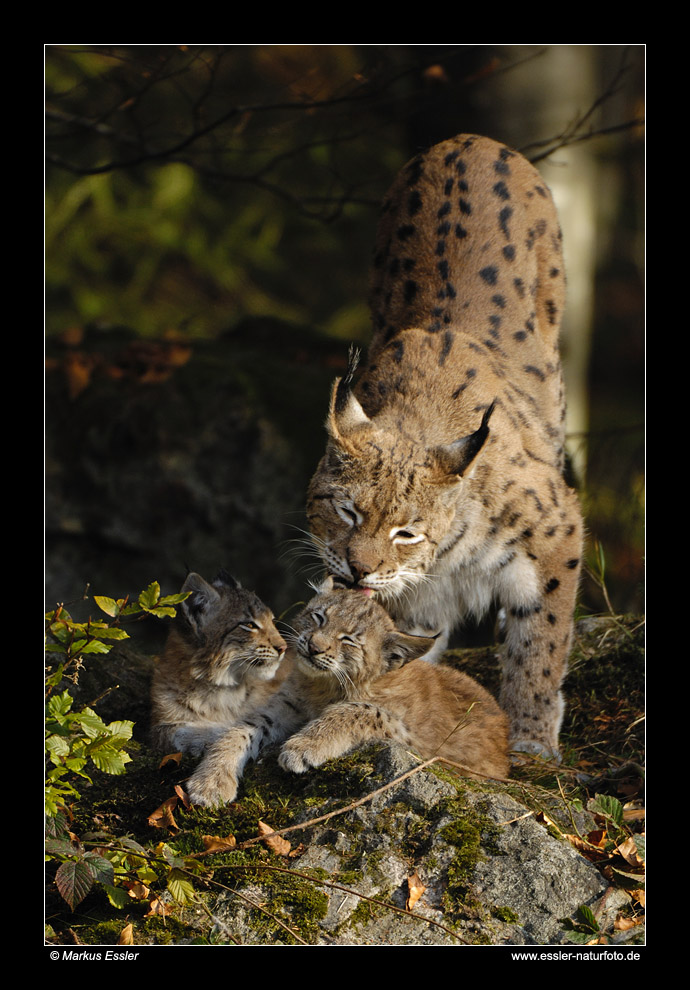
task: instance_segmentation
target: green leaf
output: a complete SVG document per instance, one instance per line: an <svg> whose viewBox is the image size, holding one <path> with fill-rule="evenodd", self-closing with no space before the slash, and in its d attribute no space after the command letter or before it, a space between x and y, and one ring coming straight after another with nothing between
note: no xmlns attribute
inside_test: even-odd
<svg viewBox="0 0 690 990"><path fill-rule="evenodd" d="M599 925L591 909L586 905L581 905L577 910L577 918L579 922L589 928L591 932L596 933L599 931Z"/></svg>
<svg viewBox="0 0 690 990"><path fill-rule="evenodd" d="M86 736L90 739L94 739L107 732L107 727L100 717L91 708L84 708L81 712L76 714L75 722L80 726Z"/></svg>
<svg viewBox="0 0 690 990"><path fill-rule="evenodd" d="M125 630L118 627L113 627L105 626L101 628L94 629L91 625L91 632L93 636L99 639L105 639L122 640L131 638Z"/></svg>
<svg viewBox="0 0 690 990"><path fill-rule="evenodd" d="M65 714L71 709L73 702L72 698L68 691L63 691L61 694L53 695L49 700L47 705L48 713L56 719Z"/></svg>
<svg viewBox="0 0 690 990"><path fill-rule="evenodd" d="M89 749L89 756L98 769L106 773L113 775L118 775L123 774L127 763L131 762L131 757L127 754L121 751L115 751L107 747L102 748Z"/></svg>
<svg viewBox="0 0 690 990"><path fill-rule="evenodd" d="M175 618L176 613L175 609L171 607L165 607L157 606L157 607L145 610L150 614L154 615L157 617L168 617Z"/></svg>
<svg viewBox="0 0 690 990"><path fill-rule="evenodd" d="M58 869L55 880L59 892L72 910L85 898L92 888L94 883L94 875L88 864L80 860L70 860L62 864Z"/></svg>
<svg viewBox="0 0 690 990"><path fill-rule="evenodd" d="M596 814L599 814L609 818L617 825L621 825L623 818L623 808L619 800L613 796L597 794L594 799L591 799L587 804L588 810Z"/></svg>
<svg viewBox="0 0 690 990"><path fill-rule="evenodd" d="M125 889L107 883L103 883L103 887L107 895L109 901L112 906L118 909L122 909L126 908L132 904L132 900Z"/></svg>
<svg viewBox="0 0 690 990"><path fill-rule="evenodd" d="M99 596L94 596L94 600L100 609L112 617L117 617L120 613L120 608L117 601L109 597Z"/></svg>
<svg viewBox="0 0 690 990"><path fill-rule="evenodd" d="M160 597L160 604L171 605L179 604L181 602L187 599L191 594L191 592L186 592Z"/></svg>
<svg viewBox="0 0 690 990"><path fill-rule="evenodd" d="M160 587L159 583L154 581L150 584L146 590L141 592L138 599L141 607L148 611L154 607L158 602L160 598Z"/></svg>
<svg viewBox="0 0 690 990"><path fill-rule="evenodd" d="M111 651L112 647L100 641L100 639L95 638L85 644L79 651L85 654L106 654Z"/></svg>
<svg viewBox="0 0 690 990"><path fill-rule="evenodd" d="M92 871L95 880L102 883L114 883L114 870L112 864L102 856L95 852L88 852L83 856L84 860L89 866Z"/></svg>
<svg viewBox="0 0 690 990"><path fill-rule="evenodd" d="M175 901L181 904L185 904L193 902L197 899L193 886L178 870L172 870L167 883L167 887Z"/></svg>

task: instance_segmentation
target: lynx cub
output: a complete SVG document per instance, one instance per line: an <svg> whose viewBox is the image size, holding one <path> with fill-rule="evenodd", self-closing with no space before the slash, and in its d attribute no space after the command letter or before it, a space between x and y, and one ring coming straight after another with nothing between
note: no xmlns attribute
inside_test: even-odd
<svg viewBox="0 0 690 990"><path fill-rule="evenodd" d="M262 710L231 729L211 747L186 786L192 803L208 805L234 800L245 763L269 743L286 740L278 760L283 768L300 773L370 741L399 741L426 757L440 755L491 776L507 776L507 720L492 697L471 679L447 667L429 665L416 659L429 650L431 640L398 632L384 609L361 591L336 590L329 580L295 620L294 637L286 662L293 664L288 677Z"/></svg>
<svg viewBox="0 0 690 990"><path fill-rule="evenodd" d="M371 297L374 331L366 369L354 386L355 356L345 377L334 384L327 422L329 443L309 487L307 510L312 537L331 575L376 594L400 628L437 637L431 659L444 649L449 632L470 613L480 617L495 599L507 616L500 703L510 718L512 749L556 756L563 705L560 689L568 658L581 553L582 525L577 498L563 480L564 400L558 349L558 333L565 296L560 230L551 197L538 172L517 153L484 137L458 136L415 158L402 170L384 202L378 230Z"/></svg>
<svg viewBox="0 0 690 990"><path fill-rule="evenodd" d="M254 593L243 589L227 572L221 571L210 585L197 573L189 573L181 592L191 591L191 595L181 605L181 613L171 631L163 654L155 671L152 687L152 735L155 748L178 750L198 755L249 709L263 705L278 686L279 680L274 680L287 645L276 629L271 612Z"/></svg>

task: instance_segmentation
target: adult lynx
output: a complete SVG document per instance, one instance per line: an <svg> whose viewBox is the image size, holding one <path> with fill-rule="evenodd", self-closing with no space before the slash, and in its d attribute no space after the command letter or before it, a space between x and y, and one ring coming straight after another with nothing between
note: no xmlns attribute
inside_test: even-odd
<svg viewBox="0 0 690 990"><path fill-rule="evenodd" d="M443 650L450 630L470 614L480 616L497 600L507 617L500 701L510 720L513 749L556 756L563 705L560 688L567 664L581 555L582 523L577 498L563 480L565 406L558 350L558 334L565 293L560 229L551 196L537 171L518 153L483 137L460 136L416 157L403 168L383 204L376 247L371 298L374 332L366 367L355 384L356 358L333 388L327 422L328 446L309 487L307 511L313 540L330 574L375 594L401 628L437 638L432 657Z"/></svg>

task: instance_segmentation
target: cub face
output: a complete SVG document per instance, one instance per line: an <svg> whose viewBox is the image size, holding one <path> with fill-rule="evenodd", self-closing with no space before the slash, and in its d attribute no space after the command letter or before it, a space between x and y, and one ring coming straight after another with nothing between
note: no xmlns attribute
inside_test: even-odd
<svg viewBox="0 0 690 990"><path fill-rule="evenodd" d="M336 687L341 698L355 698L368 683L411 660L421 656L430 649L434 641L426 637L412 636L399 632L384 609L362 591L334 588L332 580L328 578L317 594L297 617L294 623L294 651L298 669L309 678Z"/></svg>
<svg viewBox="0 0 690 990"><path fill-rule="evenodd" d="M182 589L192 593L181 605L182 633L194 650L193 676L221 687L232 687L244 680L270 680L275 674L286 650L286 643L276 627L272 613L256 594L243 588L226 571L221 571L211 585L196 573L189 574Z"/></svg>

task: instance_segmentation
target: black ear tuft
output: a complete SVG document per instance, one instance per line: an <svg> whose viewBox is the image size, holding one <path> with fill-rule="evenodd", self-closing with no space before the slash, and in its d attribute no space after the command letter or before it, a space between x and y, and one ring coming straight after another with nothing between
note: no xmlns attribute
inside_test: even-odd
<svg viewBox="0 0 690 990"><path fill-rule="evenodd" d="M360 350L351 344L348 355L348 365L346 373L338 382L335 395L334 410L337 416L342 414L349 401L350 391L355 372L359 364L360 358Z"/></svg>

